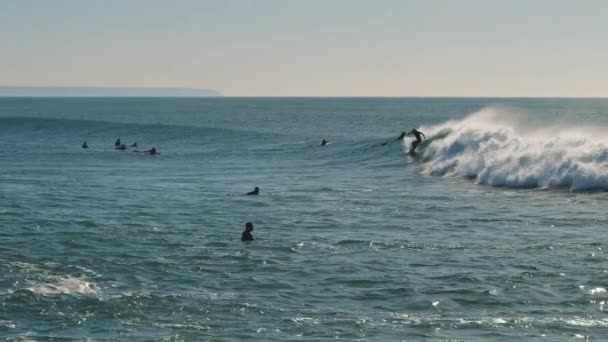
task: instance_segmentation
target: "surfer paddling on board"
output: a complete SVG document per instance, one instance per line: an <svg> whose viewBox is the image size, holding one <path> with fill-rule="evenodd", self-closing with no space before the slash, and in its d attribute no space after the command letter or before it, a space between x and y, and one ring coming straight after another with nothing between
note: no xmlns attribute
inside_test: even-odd
<svg viewBox="0 0 608 342"><path fill-rule="evenodd" d="M160 154L159 151L158 153L155 147L153 147L149 150L144 152L150 155L155 155Z"/></svg>
<svg viewBox="0 0 608 342"><path fill-rule="evenodd" d="M251 191L245 194L249 196L250 195L259 195L259 187L256 186L253 191Z"/></svg>
<svg viewBox="0 0 608 342"><path fill-rule="evenodd" d="M412 142L411 147L411 151L414 152L418 144L422 142L422 137L426 138L425 134L413 128L407 135L408 136L414 135L416 139L416 140Z"/></svg>
<svg viewBox="0 0 608 342"><path fill-rule="evenodd" d="M330 142L324 139L323 139L321 143L320 142L320 146L325 146L329 144Z"/></svg>

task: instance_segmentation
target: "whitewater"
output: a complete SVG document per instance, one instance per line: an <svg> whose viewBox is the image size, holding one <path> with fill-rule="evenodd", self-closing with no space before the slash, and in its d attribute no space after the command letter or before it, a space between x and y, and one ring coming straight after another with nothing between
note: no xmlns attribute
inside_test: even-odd
<svg viewBox="0 0 608 342"><path fill-rule="evenodd" d="M387 341L406 340L445 341L532 340L541 341L607 340L608 255L606 206L608 202L607 155L608 99L282 98L2 98L0 108L0 341L185 341L208 340L237 341ZM411 140L398 141L399 134L416 127L429 137L410 155ZM117 138L127 145L137 142L139 151L154 147L161 153L155 156L113 149ZM241 243L240 238L246 222L253 222L255 242ZM259 196L244 196L255 187L261 188ZM333 144L318 146L324 138ZM86 139L89 149L80 148Z"/></svg>
<svg viewBox="0 0 608 342"><path fill-rule="evenodd" d="M551 122L528 124L525 117L501 108L485 108L460 120L451 121L426 128L430 136L437 136L441 138L430 143L423 155L425 161L424 172L431 175L465 177L475 180L478 184L519 188L564 188L570 190L608 190L608 142L604 127L562 126Z"/></svg>

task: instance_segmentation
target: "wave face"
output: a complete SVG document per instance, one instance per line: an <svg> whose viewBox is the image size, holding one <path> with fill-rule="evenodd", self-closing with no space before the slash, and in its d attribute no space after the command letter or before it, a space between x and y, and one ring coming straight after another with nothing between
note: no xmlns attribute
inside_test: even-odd
<svg viewBox="0 0 608 342"><path fill-rule="evenodd" d="M449 121L443 124L422 129L431 137L446 135L432 141L423 152L424 172L431 175L465 177L473 179L479 184L502 187L527 188L566 188L572 190L608 190L608 140L600 127L580 127L573 128L545 123L532 123L532 119L503 108L487 108L456 121Z"/></svg>

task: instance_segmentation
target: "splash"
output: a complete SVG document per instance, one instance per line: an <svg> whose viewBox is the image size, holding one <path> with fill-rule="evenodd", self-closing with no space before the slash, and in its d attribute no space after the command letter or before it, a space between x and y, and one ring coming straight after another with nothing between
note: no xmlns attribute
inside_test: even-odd
<svg viewBox="0 0 608 342"><path fill-rule="evenodd" d="M503 108L487 108L460 120L447 122L437 126L421 128L431 139L422 151L424 172L431 175L465 177L484 185L520 188L566 188L572 190L608 190L608 139L600 127L567 127L542 123L532 124L533 120L522 115Z"/></svg>
<svg viewBox="0 0 608 342"><path fill-rule="evenodd" d="M86 295L99 293L97 287L92 283L79 278L71 277L60 277L48 283L37 284L27 289L31 291L31 292L46 296L66 294L71 295L71 294Z"/></svg>

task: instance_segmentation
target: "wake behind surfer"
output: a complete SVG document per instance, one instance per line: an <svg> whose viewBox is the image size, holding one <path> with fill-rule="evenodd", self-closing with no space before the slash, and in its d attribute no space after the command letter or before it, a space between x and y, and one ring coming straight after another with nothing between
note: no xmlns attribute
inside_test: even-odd
<svg viewBox="0 0 608 342"><path fill-rule="evenodd" d="M402 131L400 135L395 139L398 141L399 141L403 140L406 135L406 132ZM388 145L390 141L387 141L383 143L380 145L384 146Z"/></svg>
<svg viewBox="0 0 608 342"><path fill-rule="evenodd" d="M416 139L416 140L412 142L411 146L411 150L412 152L416 150L417 145L421 143L422 141L422 137L426 138L425 134L413 128L407 135L408 136L414 135Z"/></svg>

